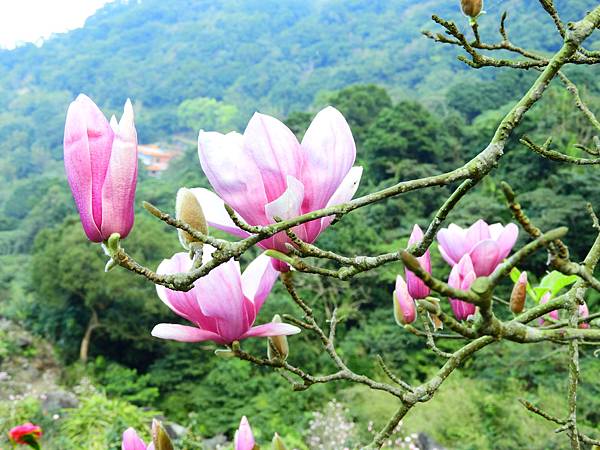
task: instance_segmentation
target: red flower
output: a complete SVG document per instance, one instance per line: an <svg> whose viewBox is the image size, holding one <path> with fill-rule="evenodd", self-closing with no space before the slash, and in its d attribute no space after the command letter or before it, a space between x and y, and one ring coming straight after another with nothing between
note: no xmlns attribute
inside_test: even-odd
<svg viewBox="0 0 600 450"><path fill-rule="evenodd" d="M17 426L11 429L8 434L11 442L18 444L25 445L29 445L35 448L37 445L37 441L42 435L42 428L29 422L24 424Z"/></svg>

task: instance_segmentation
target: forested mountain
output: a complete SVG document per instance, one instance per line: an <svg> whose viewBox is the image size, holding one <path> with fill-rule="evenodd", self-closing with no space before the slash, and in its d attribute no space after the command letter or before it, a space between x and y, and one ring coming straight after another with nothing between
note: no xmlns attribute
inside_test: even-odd
<svg viewBox="0 0 600 450"><path fill-rule="evenodd" d="M258 435L266 439L273 430L282 433L291 447L303 449L311 411L322 410L329 399L338 398L349 408L348 420L374 417L378 427L391 408L382 398L343 384L316 386L303 393L293 393L278 375L241 362L216 358L210 349L154 340L148 334L153 325L171 317L150 284L119 269L104 274L105 255L84 238L61 166L64 118L69 103L80 91L88 94L108 114L119 114L126 97L133 100L140 143L165 142L177 137L190 145L159 179L141 173L137 199L136 226L125 244L134 256L152 267L179 249L177 237L139 207L144 199L172 211L177 188L207 185L199 167L194 141L199 129L242 130L254 110L274 114L300 136L317 110L328 103L339 108L348 120L357 143L357 159L366 168L359 193L417 176L427 176L462 165L488 143L501 115L528 87L536 71L472 70L456 59L459 50L426 39L421 30L440 31L430 18L433 13L455 21L462 30L471 31L455 0L117 0L100 9L81 29L54 36L40 47L29 45L0 52L0 278L0 314L52 343L63 366L61 383L81 396L83 406L55 422L34 398L15 407L0 383L0 433L11 420L22 417L43 423L56 449L76 449L93 436L103 436L98 449L115 448L124 423L144 423L150 407L191 430L181 448L194 448L197 441L223 433L230 437L242 413L250 417ZM553 405L561 405L563 355L549 344L541 354L504 345L467 364L435 402L417 412L404 424L408 432L425 431L451 449L520 449L525 438L537 448L564 448L566 441L548 425L530 416L513 400L524 392ZM480 217L493 221L511 220L498 186L500 179L510 181L536 224L545 229L567 224L579 238L566 239L574 256L582 256L591 238L585 201L600 206L600 172L549 162L526 151L514 138L499 168L461 203L448 219L464 225ZM335 304L345 319L338 329L343 354L358 371L382 376L373 360L380 353L410 380L423 380L442 359L422 352L424 342L396 327L391 308L393 282L402 265L393 264L348 283L309 280L303 289L318 281L322 303L314 307L322 315ZM403 247L414 223L426 224L441 202L440 190L406 195L349 215L319 239L320 247L335 247L350 255L383 253ZM501 12L509 10L507 26L514 43L545 53L558 49L562 40L538 3L527 0L488 0L478 26L483 38L496 41ZM557 83L516 132L516 136L527 134L542 142L551 134L556 144L590 143L594 135L573 106L573 99ZM331 369L314 344L302 336L291 338L293 359L315 372ZM598 384L583 382L579 423L586 429L597 427L600 396ZM599 68L569 68L590 106L600 110ZM597 2L590 0L561 0L555 2L565 21L578 19ZM35 354L11 341L0 326L0 363L11 355L31 359ZM261 321L292 308L279 286L261 313ZM585 349L584 379L591 380L600 368L598 359ZM82 340L92 324L87 367L78 363ZM544 259L531 259L528 268L543 274ZM447 269L436 252L433 264L439 272ZM113 419L96 424L98 409ZM264 342L248 342L249 349L260 352ZM598 38L587 47L600 51ZM371 432L356 429L355 439ZM462 395L477 390L480 396Z"/></svg>

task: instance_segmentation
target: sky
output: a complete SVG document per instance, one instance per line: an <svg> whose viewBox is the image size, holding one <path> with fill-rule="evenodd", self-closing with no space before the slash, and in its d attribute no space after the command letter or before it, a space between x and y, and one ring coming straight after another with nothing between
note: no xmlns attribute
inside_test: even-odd
<svg viewBox="0 0 600 450"><path fill-rule="evenodd" d="M83 26L86 19L102 6L112 0L0 0L0 48L13 48L20 43L25 42L39 43L54 33L60 33Z"/></svg>

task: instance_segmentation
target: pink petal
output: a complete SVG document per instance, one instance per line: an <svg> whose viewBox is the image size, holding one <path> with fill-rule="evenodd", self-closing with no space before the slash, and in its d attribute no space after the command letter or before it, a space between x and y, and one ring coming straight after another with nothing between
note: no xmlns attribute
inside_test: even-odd
<svg viewBox="0 0 600 450"><path fill-rule="evenodd" d="M268 224L264 211L264 205L268 203L261 175L250 153L244 149L242 136L238 133L230 133L226 135L214 132L206 132L200 131L198 139L198 152L201 166L210 183L217 194L246 220L250 225L264 225Z"/></svg>
<svg viewBox="0 0 600 450"><path fill-rule="evenodd" d="M289 324L283 323L269 323L253 327L244 334L241 338L242 339L253 337L283 336L298 334L301 330L297 327Z"/></svg>
<svg viewBox="0 0 600 450"><path fill-rule="evenodd" d="M166 324L162 323L155 326L150 334L157 338L179 341L180 342L200 342L209 340L219 344L224 344L228 342L221 337L221 336L215 333L194 327L187 326L176 324Z"/></svg>
<svg viewBox="0 0 600 450"><path fill-rule="evenodd" d="M500 250L498 244L491 239L482 241L476 244L470 252L469 254L471 258L474 269L477 276L487 276L491 274L499 263L499 252Z"/></svg>
<svg viewBox="0 0 600 450"><path fill-rule="evenodd" d="M255 113L248 124L243 137L244 151L251 156L261 176L267 200L265 203L271 202L281 196L287 188L286 176L292 176L300 180L303 161L303 155L299 144L294 134L280 121L267 115Z"/></svg>
<svg viewBox="0 0 600 450"><path fill-rule="evenodd" d="M254 302L256 313L260 310L266 298L269 294L279 274L275 269L271 263L271 258L262 254L251 262L241 276L242 289L245 297Z"/></svg>
<svg viewBox="0 0 600 450"><path fill-rule="evenodd" d="M134 115L131 102L127 100L119 126L119 131L115 136L106 176L102 190L102 218L101 231L104 238L108 238L113 233L119 233L123 239L129 234L134 222L134 203L137 180L138 159L137 154L137 136L134 123Z"/></svg>
<svg viewBox="0 0 600 450"><path fill-rule="evenodd" d="M466 238L468 243L471 248L479 242L483 240L486 240L491 238L489 227L487 223L484 220L480 219L477 221L467 229Z"/></svg>
<svg viewBox="0 0 600 450"><path fill-rule="evenodd" d="M157 293L159 297L173 312L191 322L208 331L217 332L216 319L206 316L201 309L198 302L199 295L202 295L197 286L186 292L171 290L161 285L156 285ZM190 270L192 263L188 253L181 252L176 254L170 259L163 260L157 269L157 274L167 274L184 273ZM208 249L205 253L209 253Z"/></svg>
<svg viewBox="0 0 600 450"><path fill-rule="evenodd" d="M268 219L274 222L274 217L278 217L284 220L292 219L302 214L301 211L301 207L304 196L304 186L299 180L292 176L286 176L286 189L280 196L271 202L265 205L265 211Z"/></svg>
<svg viewBox="0 0 600 450"><path fill-rule="evenodd" d="M304 165L302 171L302 180L305 184L306 194L303 206L305 212L321 209L325 206L339 187L354 163L356 154L356 148L350 128L341 113L333 107L326 107L317 114L305 134L301 145L305 155Z"/></svg>
<svg viewBox="0 0 600 450"><path fill-rule="evenodd" d="M450 303L454 314L456 319L460 321L465 320L476 312L476 306L467 302L462 301L454 299L450 299Z"/></svg>
<svg viewBox="0 0 600 450"><path fill-rule="evenodd" d="M78 98L69 105L65 126L64 139L64 160L67 177L81 220L85 232L89 239L95 242L102 242L102 238L99 227L102 219L101 200L101 191L105 176L112 145L113 134L105 117L91 100L81 93Z"/></svg>
<svg viewBox="0 0 600 450"><path fill-rule="evenodd" d="M507 257L510 252L514 246L517 240L519 231L517 226L513 223L509 223L498 236L496 239L499 247L499 253L498 257L500 262Z"/></svg>
<svg viewBox="0 0 600 450"><path fill-rule="evenodd" d="M421 279L417 277L414 273L408 270L405 270L406 280L409 294L416 299L421 299L426 297L430 294L430 290ZM420 227L415 224L408 242L411 245L419 243L423 238L423 233ZM429 248L422 256L417 258L422 268L431 274L431 262Z"/></svg>
<svg viewBox="0 0 600 450"><path fill-rule="evenodd" d="M122 446L122 450L147 450L145 443L139 438L136 432L133 428L129 428L123 433Z"/></svg>
<svg viewBox="0 0 600 450"><path fill-rule="evenodd" d="M443 228L437 233L437 238L442 256L451 266L458 263L464 254L468 252L466 241L466 232L461 228L454 224L450 224L449 228Z"/></svg>
<svg viewBox="0 0 600 450"><path fill-rule="evenodd" d="M247 320L245 316L244 301L244 296L241 285L241 277L239 263L234 260L230 260L214 269L205 276L199 279L195 283L196 298L204 315L216 319L218 332L228 343L240 338L243 333L247 331Z"/></svg>
<svg viewBox="0 0 600 450"><path fill-rule="evenodd" d="M302 214L301 207L304 195L304 187L301 182L291 176L287 176L287 187L284 193L278 198L265 206L265 212L268 218L271 222L275 222L274 217L278 217L284 220L290 219L298 216ZM284 244L291 242L283 231L274 235L272 238L262 241L270 247L286 253L288 252ZM305 225L301 225L292 228L292 230L301 240L306 240Z"/></svg>
<svg viewBox="0 0 600 450"><path fill-rule="evenodd" d="M236 431L234 439L234 450L253 450L255 446L255 442L253 434L249 423L245 415L241 420L239 428Z"/></svg>
<svg viewBox="0 0 600 450"><path fill-rule="evenodd" d="M244 238L250 235L236 226L225 209L223 200L214 193L213 192L203 188L192 188L190 190L196 197L201 206L208 224L211 226L226 232L235 236Z"/></svg>
<svg viewBox="0 0 600 450"><path fill-rule="evenodd" d="M327 207L338 205L350 201L356 192L359 186L363 171L362 166L352 167L335 192L329 200L326 206ZM329 226L336 216L328 216L321 219L321 224L318 228L319 221L317 220L309 222L305 225L307 226L308 242L312 242L315 240L319 233Z"/></svg>

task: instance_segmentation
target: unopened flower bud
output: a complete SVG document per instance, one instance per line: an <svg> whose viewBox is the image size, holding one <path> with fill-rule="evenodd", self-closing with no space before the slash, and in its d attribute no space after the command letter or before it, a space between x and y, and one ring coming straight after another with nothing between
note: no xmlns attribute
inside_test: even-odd
<svg viewBox="0 0 600 450"><path fill-rule="evenodd" d="M199 232L206 234L208 233L208 226L201 206L192 191L186 188L180 188L177 194L176 201L176 218L186 223ZM178 230L179 238L182 246L187 250L189 250L189 244L193 242L198 242L190 234L182 230Z"/></svg>
<svg viewBox="0 0 600 450"><path fill-rule="evenodd" d="M416 319L416 309L414 299L410 296L405 280L398 274L396 281L396 287L393 294L394 314L395 319L398 325L402 326L413 323Z"/></svg>
<svg viewBox="0 0 600 450"><path fill-rule="evenodd" d="M413 299L422 299L426 297L430 294L430 290L428 286L410 270L406 269L405 270L406 281L409 293ZM409 239L409 245L413 245L419 242L423 239L424 235L420 227L415 224ZM421 266L426 272L431 273L431 263L430 252L428 249L422 256L417 258Z"/></svg>
<svg viewBox="0 0 600 450"><path fill-rule="evenodd" d="M286 336L273 336L268 338L268 344L267 351L269 360L277 359L281 359L286 360L289 354L289 347L288 342ZM281 317L277 314L272 318L272 323L282 323Z"/></svg>
<svg viewBox="0 0 600 450"><path fill-rule="evenodd" d="M461 7L464 14L472 18L476 18L481 12L483 7L483 0L461 0Z"/></svg>
<svg viewBox="0 0 600 450"><path fill-rule="evenodd" d="M526 298L527 278L527 272L523 271L520 275L518 279L513 288L510 299L510 308L513 313L517 314L522 312L524 308Z"/></svg>
<svg viewBox="0 0 600 450"><path fill-rule="evenodd" d="M287 448L278 433L275 433L272 442L272 449L275 450L287 450Z"/></svg>
<svg viewBox="0 0 600 450"><path fill-rule="evenodd" d="M588 307L586 303L583 303L583 304L579 306L578 312L580 318L585 318L589 317L589 311ZM585 322L583 322L579 324L579 328L585 329L590 328L590 327L589 323Z"/></svg>
<svg viewBox="0 0 600 450"><path fill-rule="evenodd" d="M152 422L152 437L155 450L174 450L171 440L166 431L159 420L154 419Z"/></svg>

